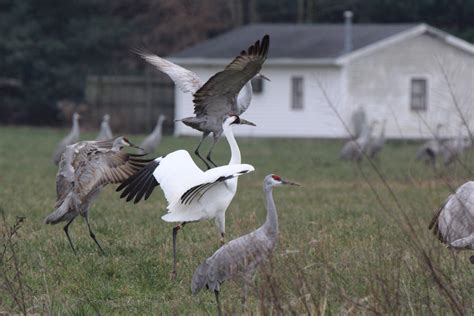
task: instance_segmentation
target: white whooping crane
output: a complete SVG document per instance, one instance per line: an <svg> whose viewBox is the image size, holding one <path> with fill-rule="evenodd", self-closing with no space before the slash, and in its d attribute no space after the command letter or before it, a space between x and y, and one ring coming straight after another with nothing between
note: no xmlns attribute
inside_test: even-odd
<svg viewBox="0 0 474 316"><path fill-rule="evenodd" d="M241 164L241 158L240 151L232 131L231 124L242 124L243 119L235 115L231 115L226 118L223 124L223 132L230 146L231 152L231 158L228 165L210 169L204 172L196 165L187 151L183 150L178 150L162 157L157 158L151 162L143 169L117 187L117 191L123 191L120 197L126 197L127 202L133 199L135 204L143 198L147 199L156 186L160 185L168 203L168 213L161 217L164 221L181 223L173 228L173 264L172 277L176 277L176 239L177 233L186 223L214 219L221 236L221 243L224 243L225 229L225 213L237 190L238 176L254 171L254 167L248 164Z"/></svg>

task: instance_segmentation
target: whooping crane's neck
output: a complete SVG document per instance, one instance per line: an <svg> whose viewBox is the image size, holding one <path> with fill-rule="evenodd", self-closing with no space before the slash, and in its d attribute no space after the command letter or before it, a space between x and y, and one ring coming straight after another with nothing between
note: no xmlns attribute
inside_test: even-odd
<svg viewBox="0 0 474 316"><path fill-rule="evenodd" d="M231 152L231 157L229 163L229 165L236 164L240 164L241 162L241 154L237 143L234 136L232 129L230 125L224 124L223 127L223 132L229 144Z"/></svg>

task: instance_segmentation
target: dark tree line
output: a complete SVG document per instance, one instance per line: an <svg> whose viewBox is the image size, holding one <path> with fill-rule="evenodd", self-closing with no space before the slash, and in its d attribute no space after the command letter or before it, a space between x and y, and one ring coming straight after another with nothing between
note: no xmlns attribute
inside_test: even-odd
<svg viewBox="0 0 474 316"><path fill-rule="evenodd" d="M342 23L342 11L349 9L355 12L354 23L424 22L454 34L474 43L474 1L470 0L199 0L79 0L71 1L49 0L0 0L0 107L0 122L42 124L53 124L58 121L56 102L62 99L81 101L83 97L84 82L87 74L127 74L140 73L145 64L129 50L135 47L144 47L158 54L166 55L235 27L255 22L326 23ZM12 79L21 81L21 87L9 86Z"/></svg>

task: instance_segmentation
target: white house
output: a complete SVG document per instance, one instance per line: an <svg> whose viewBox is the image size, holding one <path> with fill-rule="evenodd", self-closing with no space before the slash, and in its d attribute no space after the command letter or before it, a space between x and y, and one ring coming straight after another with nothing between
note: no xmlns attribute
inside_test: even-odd
<svg viewBox="0 0 474 316"><path fill-rule="evenodd" d="M369 120L387 118L387 138L422 138L431 137L435 126L440 123L447 127L442 131L444 136L455 135L460 123L460 111L469 123L474 123L474 45L425 24L351 24L348 18L345 24L251 24L216 37L172 55L171 60L195 72L204 80L219 71L244 49L266 34L270 34L270 46L269 55L261 72L270 78L272 82L257 82L251 106L242 116L256 123L257 127L243 126L234 129L237 135L263 137L318 137L331 138L348 137L348 132L342 121L349 124L352 112L360 106L364 107ZM175 89L175 118L181 118L193 115L192 96ZM178 122L175 127L175 135L197 135L196 131Z"/></svg>

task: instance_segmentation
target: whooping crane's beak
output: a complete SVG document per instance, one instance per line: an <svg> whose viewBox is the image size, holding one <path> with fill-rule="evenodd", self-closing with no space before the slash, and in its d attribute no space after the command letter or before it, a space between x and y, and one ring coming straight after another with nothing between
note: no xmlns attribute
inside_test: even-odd
<svg viewBox="0 0 474 316"><path fill-rule="evenodd" d="M256 124L254 124L254 123L241 118L240 119L239 125L240 124L244 124L252 126L256 126Z"/></svg>
<svg viewBox="0 0 474 316"><path fill-rule="evenodd" d="M281 180L282 184L289 185L299 186L301 185L295 182L290 181L283 179Z"/></svg>
<svg viewBox="0 0 474 316"><path fill-rule="evenodd" d="M267 77L264 75L260 73L258 73L258 77L259 77L270 82L271 80Z"/></svg>

